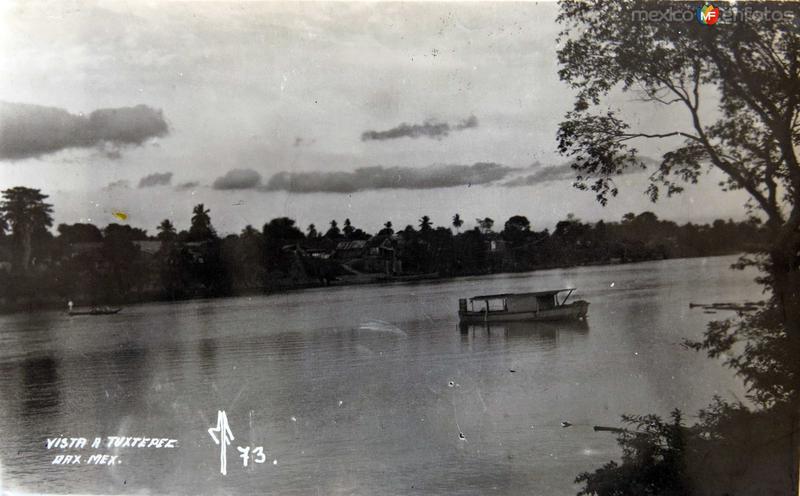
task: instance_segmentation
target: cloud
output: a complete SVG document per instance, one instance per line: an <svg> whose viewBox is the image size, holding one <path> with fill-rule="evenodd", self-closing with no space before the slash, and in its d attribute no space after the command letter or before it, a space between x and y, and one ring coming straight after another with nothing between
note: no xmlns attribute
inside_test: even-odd
<svg viewBox="0 0 800 496"><path fill-rule="evenodd" d="M548 182L566 180L575 180L577 173L569 163L556 166L538 167L534 173L514 178L501 184L507 187L529 186Z"/></svg>
<svg viewBox="0 0 800 496"><path fill-rule="evenodd" d="M518 169L494 163L476 163L472 165L447 165L437 164L422 168L378 166L359 168L351 172L281 172L273 175L262 189L268 191L284 191L296 193L326 192L333 193L349 193L367 190L392 189L427 189L488 184L504 178Z"/></svg>
<svg viewBox="0 0 800 496"><path fill-rule="evenodd" d="M187 181L189 182L180 183L173 188L177 191L184 191L193 189L197 188L200 184L199 182L195 181Z"/></svg>
<svg viewBox="0 0 800 496"><path fill-rule="evenodd" d="M227 172L225 175L218 178L212 184L212 189L223 190L252 189L261 186L261 176L257 171L250 169L234 169Z"/></svg>
<svg viewBox="0 0 800 496"><path fill-rule="evenodd" d="M118 180L110 183L103 188L104 190L108 191L118 189L126 189L130 188L130 182L126 180Z"/></svg>
<svg viewBox="0 0 800 496"><path fill-rule="evenodd" d="M169 185L171 182L173 174L172 172L166 172L164 173L156 173L150 174L141 178L138 185L139 188L143 188L156 186L163 185Z"/></svg>
<svg viewBox="0 0 800 496"><path fill-rule="evenodd" d="M478 120L473 114L466 119L451 126L449 123L435 120L427 120L422 124L409 124L403 123L396 127L385 131L375 131L371 130L363 132L361 137L362 141L381 140L395 139L405 137L415 138L424 137L436 139L440 139L449 135L451 131L460 131L466 129L478 127Z"/></svg>
<svg viewBox="0 0 800 496"><path fill-rule="evenodd" d="M503 186L510 187L529 186L557 181L575 181L580 172L572 167L572 162L554 166L542 166L534 164L535 173L513 178L501 184ZM658 165L659 162L649 157L642 157L641 160L647 166ZM642 172L643 169L631 167L622 171L622 174L632 174Z"/></svg>
<svg viewBox="0 0 800 496"><path fill-rule="evenodd" d="M166 135L168 131L168 126L161 111L144 105L129 107L99 109L92 112L87 116L72 114L60 108L0 101L0 159L15 160L37 157L69 148L97 148L112 158L119 155L118 147L127 146L139 146L149 139Z"/></svg>

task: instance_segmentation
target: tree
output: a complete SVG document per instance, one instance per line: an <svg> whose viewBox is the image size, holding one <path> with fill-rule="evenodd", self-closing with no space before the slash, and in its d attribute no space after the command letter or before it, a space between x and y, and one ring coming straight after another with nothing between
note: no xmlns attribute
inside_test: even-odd
<svg viewBox="0 0 800 496"><path fill-rule="evenodd" d="M458 234L460 232L460 228L462 227L464 222L463 221L458 213L457 213L453 216L452 220L452 224L455 228Z"/></svg>
<svg viewBox="0 0 800 496"><path fill-rule="evenodd" d="M325 233L324 237L332 239L337 239L341 237L341 232L336 221L331 219L329 230Z"/></svg>
<svg viewBox="0 0 800 496"><path fill-rule="evenodd" d="M261 232L249 225L242 230L235 247L236 257L237 262L232 269L237 272L234 273L236 283L246 288L250 288L257 287L264 282L264 253L265 247L264 238Z"/></svg>
<svg viewBox="0 0 800 496"><path fill-rule="evenodd" d="M264 260L267 270L287 272L289 263L289 257L283 250L284 246L298 243L305 238L303 233L295 224L295 220L287 217L282 217L273 219L263 226L264 248Z"/></svg>
<svg viewBox="0 0 800 496"><path fill-rule="evenodd" d="M205 208L203 203L196 205L193 209L193 215L191 219L191 225L189 231L189 241L208 241L216 238L216 233L211 223L210 215L210 210Z"/></svg>
<svg viewBox="0 0 800 496"><path fill-rule="evenodd" d="M431 230L432 224L431 220L430 220L429 216L425 215L419 220L419 224L420 232L427 232Z"/></svg>
<svg viewBox="0 0 800 496"><path fill-rule="evenodd" d="M104 280L104 292L114 299L124 299L138 283L142 280L144 272L141 265L140 250L132 241L147 239L146 233L140 229L134 228L128 225L123 225L112 223L103 230L103 243L101 251L105 266L102 276Z"/></svg>
<svg viewBox="0 0 800 496"><path fill-rule="evenodd" d="M488 217L482 219L475 219L479 227L481 232L484 234L491 232L494 224L494 220Z"/></svg>
<svg viewBox="0 0 800 496"><path fill-rule="evenodd" d="M350 239L353 234L355 230L355 228L353 227L349 218L346 218L344 222L343 231L342 229L344 236L348 239Z"/></svg>
<svg viewBox="0 0 800 496"><path fill-rule="evenodd" d="M800 132L800 64L798 54L800 35L791 16L732 23L723 29L710 29L698 23L686 23L686 29L676 29L671 23L641 22L632 18L631 4L619 2L587 3L577 0L564 0L558 20L567 26L560 37L563 45L558 54L561 65L559 76L577 92L575 104L558 131L559 152L573 158L580 188L593 190L602 204L619 192L612 177L632 167L646 168L648 163L639 156L635 145L654 140L671 149L663 155L652 176L648 192L654 201L664 192L669 196L682 191L684 182L696 182L707 166L719 170L725 177L724 190L744 190L749 196L747 211L764 215L771 245L764 268L771 272L778 311L783 315L795 345L800 341L800 266L797 253L800 242L800 162L797 149ZM639 97L656 107L678 105L684 110L689 124L654 132L636 128L616 111L600 111L608 105L606 99L617 86L624 91L637 91ZM670 3L670 9L693 9L692 3ZM716 105L717 112L703 110Z"/></svg>
<svg viewBox="0 0 800 496"><path fill-rule="evenodd" d="M163 242L167 242L174 241L177 237L177 233L175 227L169 219L164 219L157 228L158 234L156 238Z"/></svg>
<svg viewBox="0 0 800 496"><path fill-rule="evenodd" d="M387 221L384 225L383 229L381 229L378 233L378 235L386 235L390 236L394 234L393 226L391 221Z"/></svg>
<svg viewBox="0 0 800 496"><path fill-rule="evenodd" d="M268 242L278 242L283 243L301 240L305 238L303 233L296 225L295 220L287 217L274 218L263 227L263 234Z"/></svg>
<svg viewBox="0 0 800 496"><path fill-rule="evenodd" d="M146 231L142 229L133 227L129 225L123 225L115 223L110 223L103 230L104 239L114 236L119 236L132 241L144 241L149 239Z"/></svg>
<svg viewBox="0 0 800 496"><path fill-rule="evenodd" d="M527 217L519 215L514 215L507 220L504 225L504 229L502 233L503 238L515 245L519 245L525 242L526 238L530 233L531 224Z"/></svg>
<svg viewBox="0 0 800 496"><path fill-rule="evenodd" d="M52 225L52 206L44 201L49 196L41 194L40 190L23 187L13 187L2 192L2 201L0 201L0 217L3 223L11 229L15 260L15 267L24 272L27 271L30 261L32 249L32 238Z"/></svg>
<svg viewBox="0 0 800 496"><path fill-rule="evenodd" d="M664 193L669 196L682 192L685 183L695 183L706 169L715 169L724 175L723 190L743 190L750 197L744 208L749 214L764 216L767 248L756 256L742 259L741 266L756 265L766 274L761 279L772 295L763 310L739 319L712 323L701 342L692 344L712 357L729 356L727 362L746 381L752 398L762 409L788 403L794 412L800 412L800 296L800 164L797 151L800 138L800 33L796 28L797 6L784 4L794 15L766 16L726 24L715 30L698 23L684 23L679 30L671 22L643 22L633 16L634 2L585 2L581 0L564 0L558 20L566 27L560 36L559 75L577 93L574 106L558 130L558 150L573 160L579 188L592 190L602 205L619 192L613 177L632 168L647 168L649 163L638 154L637 146L654 140L667 150L652 171L648 194L654 202ZM639 122L609 108L608 98L618 90L635 93L652 107L679 107L687 119L669 119L671 127L657 130L637 126ZM694 10L697 5L686 2L669 3L670 10ZM793 433L799 451L800 413L795 414ZM793 466L797 468L800 455L797 450ZM739 7L732 4L726 7L735 12Z"/></svg>
<svg viewBox="0 0 800 496"><path fill-rule="evenodd" d="M656 415L638 416L625 416L623 421L634 429L624 429L618 440L622 450L622 466L612 461L593 473L583 473L577 477L576 482L585 482L586 486L578 495L583 496L649 495L656 496L683 496L690 493L685 480L685 439L687 435L679 410L674 410L671 414L671 422L666 422Z"/></svg>
<svg viewBox="0 0 800 496"><path fill-rule="evenodd" d="M317 238L319 235L314 224L312 222L307 228L307 238L312 239Z"/></svg>
<svg viewBox="0 0 800 496"><path fill-rule="evenodd" d="M504 231L514 231L529 232L531 227L530 221L525 216L519 215L514 215L508 219L504 225Z"/></svg>
<svg viewBox="0 0 800 496"><path fill-rule="evenodd" d="M65 224L58 224L57 231L59 234L59 239L63 242L68 244L77 243L101 242L103 238L101 231L93 224L76 223L71 225Z"/></svg>
<svg viewBox="0 0 800 496"><path fill-rule="evenodd" d="M248 224L242 231L240 236L242 239L246 239L254 237L256 237L260 234L252 225ZM313 224L310 226L313 227Z"/></svg>

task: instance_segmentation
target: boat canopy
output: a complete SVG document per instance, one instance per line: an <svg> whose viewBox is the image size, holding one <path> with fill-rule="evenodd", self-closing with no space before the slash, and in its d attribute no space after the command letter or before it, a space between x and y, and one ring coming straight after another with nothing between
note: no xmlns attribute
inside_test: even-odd
<svg viewBox="0 0 800 496"><path fill-rule="evenodd" d="M471 301L478 300L489 300L516 297L541 296L550 296L567 291L572 292L577 288L564 288L562 289L521 293L506 293L474 296L470 298Z"/></svg>

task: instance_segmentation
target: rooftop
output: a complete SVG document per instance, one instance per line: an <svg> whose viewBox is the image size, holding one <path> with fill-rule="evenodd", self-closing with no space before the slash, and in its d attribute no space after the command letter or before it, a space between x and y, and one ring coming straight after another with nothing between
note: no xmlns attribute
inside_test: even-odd
<svg viewBox="0 0 800 496"><path fill-rule="evenodd" d="M577 288L564 288L562 289L549 290L536 292L514 293L506 293L474 296L469 299L474 300L479 300L496 299L512 297L539 296L555 295L556 294L567 291L573 291Z"/></svg>

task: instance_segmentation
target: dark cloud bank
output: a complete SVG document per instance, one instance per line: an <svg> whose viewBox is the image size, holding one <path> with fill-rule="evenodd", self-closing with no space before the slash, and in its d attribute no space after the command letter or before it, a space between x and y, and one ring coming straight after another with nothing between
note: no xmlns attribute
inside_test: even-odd
<svg viewBox="0 0 800 496"><path fill-rule="evenodd" d="M579 172L573 167L571 162L559 165L546 167L540 166L534 166L535 172L510 179L501 185L507 187L531 186L556 181L564 181L566 180L575 181ZM642 162L649 167L658 166L659 162L654 159L647 157L642 157ZM623 170L621 174L635 174L643 171L643 169L630 167Z"/></svg>
<svg viewBox="0 0 800 496"><path fill-rule="evenodd" d="M223 176L216 179L212 185L212 189L223 190L230 190L253 189L261 186L261 176L257 171L250 169L234 169L229 171Z"/></svg>
<svg viewBox="0 0 800 496"><path fill-rule="evenodd" d="M471 165L452 165L436 164L421 168L376 166L359 168L352 171L339 171L281 172L274 174L265 184L257 171L250 169L235 169L216 179L211 187L218 190L256 189L262 191L283 191L293 193L351 193L370 190L393 189L411 189L418 190L477 185L497 185L507 187L532 186L557 181L572 181L576 179L577 171L568 163L556 166L542 166L537 164L522 169L489 162L482 162ZM633 169L625 173L633 173L638 171Z"/></svg>
<svg viewBox="0 0 800 496"><path fill-rule="evenodd" d="M166 172L164 173L156 173L150 174L141 178L138 185L139 188L143 188L156 186L163 185L169 185L171 182L173 174L172 172Z"/></svg>
<svg viewBox="0 0 800 496"><path fill-rule="evenodd" d="M436 120L428 120L421 124L409 124L403 123L396 127L385 131L379 131L369 130L364 132L361 137L362 141L381 140L386 140L406 137L415 138L424 137L436 139L440 139L447 136L453 131L460 131L466 129L478 127L478 120L473 114L466 119L453 125L446 122L440 122Z"/></svg>
<svg viewBox="0 0 800 496"><path fill-rule="evenodd" d="M556 166L542 167L534 167L535 172L514 178L507 181L501 185L508 187L528 186L555 181L568 180L575 180L577 173L569 163Z"/></svg>
<svg viewBox="0 0 800 496"><path fill-rule="evenodd" d="M331 193L350 193L367 190L390 189L427 189L487 184L503 178L515 169L495 163L478 163L471 165L433 165L422 168L378 166L359 168L351 172L299 172L295 173L283 172L273 175L263 188L267 191L284 191L296 193L326 192Z"/></svg>
<svg viewBox="0 0 800 496"><path fill-rule="evenodd" d="M104 150L111 157L118 156L118 152L112 147L133 146L141 145L149 139L166 135L169 129L161 111L144 105L117 108L99 109L92 112L87 116L72 114L63 109L36 105L6 102L0 102L0 159L15 160L36 157L70 148L91 148L96 147ZM110 146L112 151L106 150Z"/></svg>
<svg viewBox="0 0 800 496"><path fill-rule="evenodd" d="M184 182L176 185L175 188L176 191L185 191L189 190L194 189L200 186L200 183L196 181L187 181L189 182Z"/></svg>
<svg viewBox="0 0 800 496"><path fill-rule="evenodd" d="M103 188L103 189L108 191L112 190L121 189L129 189L130 185L129 181L125 180L118 180L110 183Z"/></svg>

